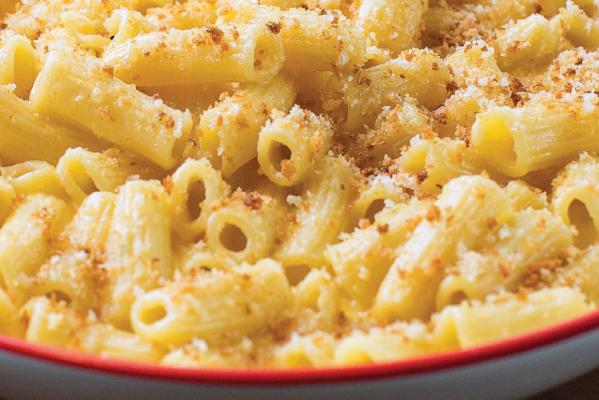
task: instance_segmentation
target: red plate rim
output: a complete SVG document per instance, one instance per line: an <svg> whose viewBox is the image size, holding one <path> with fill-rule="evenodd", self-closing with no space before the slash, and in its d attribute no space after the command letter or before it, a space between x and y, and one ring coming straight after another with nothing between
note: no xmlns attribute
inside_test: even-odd
<svg viewBox="0 0 599 400"><path fill-rule="evenodd" d="M503 357L549 345L590 331L599 327L599 309L582 316L526 334L477 347L370 365L318 368L277 369L273 368L242 369L206 368L189 368L169 367L122 360L102 358L98 356L29 343L21 339L0 335L0 350L13 354L86 370L142 378L150 378L171 381L182 381L209 384L267 384L271 385L337 382L398 377L422 373L428 373Z"/></svg>

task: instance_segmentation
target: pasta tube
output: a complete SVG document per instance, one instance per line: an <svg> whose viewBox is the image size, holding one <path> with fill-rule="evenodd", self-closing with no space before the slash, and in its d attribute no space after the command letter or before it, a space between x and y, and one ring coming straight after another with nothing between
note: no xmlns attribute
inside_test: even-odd
<svg viewBox="0 0 599 400"><path fill-rule="evenodd" d="M55 169L52 165L42 161L28 161L16 164L6 167L0 167L0 175L8 181L13 187L16 194L21 195L44 193L65 199L67 198L64 188Z"/></svg>
<svg viewBox="0 0 599 400"><path fill-rule="evenodd" d="M471 175L482 171L481 163L472 149L462 140L445 138L434 138L432 139L420 139L412 140L409 148L399 157L399 164L408 172L416 176L421 192L428 194L438 194L447 182L456 177L463 175Z"/></svg>
<svg viewBox="0 0 599 400"><path fill-rule="evenodd" d="M121 187L117 196L106 244L106 266L111 283L109 301L104 306L102 312L103 319L110 322L117 327L127 328L129 324L129 312L132 303L139 295L162 284L173 276L174 269L170 234L171 228L167 194L157 181L130 181Z"/></svg>
<svg viewBox="0 0 599 400"><path fill-rule="evenodd" d="M256 21L263 21L271 30L279 35L282 41L285 55L285 68L293 70L325 70L330 71L339 68L349 68L363 65L368 59L366 38L362 37L354 27L350 20L337 11L306 10L299 8L294 8L283 11L276 7L261 5L245 0L235 0L226 3L218 11L218 21L222 23L246 23Z"/></svg>
<svg viewBox="0 0 599 400"><path fill-rule="evenodd" d="M599 178L599 160L583 152L578 161L573 162L567 166L561 174L553 181L552 207L565 223L576 228L576 234L574 238L575 244L582 248L597 241L597 234L599 230L599 192L595 183Z"/></svg>
<svg viewBox="0 0 599 400"><path fill-rule="evenodd" d="M577 46L581 46L588 50L596 50L599 46L599 22L591 18L573 2L567 2L566 7L560 11L559 17L559 21L565 23L566 38Z"/></svg>
<svg viewBox="0 0 599 400"><path fill-rule="evenodd" d="M296 91L292 82L286 78L279 76L268 82L249 85L239 90L219 103L204 112L200 119L199 126L201 132L200 143L201 148L208 153L226 178L246 163L256 157L259 133L261 128L267 120L272 110L276 109L283 112L287 112L292 105L296 95Z"/></svg>
<svg viewBox="0 0 599 400"><path fill-rule="evenodd" d="M118 358L146 362L158 362L165 353L163 349L130 332L116 329L109 325L101 323L88 316L70 308L63 302L52 301L44 297L34 297L23 307L23 313L29 321L25 335L26 340L35 343L60 347L95 354L100 356Z"/></svg>
<svg viewBox="0 0 599 400"><path fill-rule="evenodd" d="M379 65L358 71L355 76L349 75L348 82L343 89L345 102L347 110L346 128L352 130L360 129L365 125L372 126L372 125L384 106L392 106L401 101L401 97L407 95L411 96L428 109L434 109L442 105L448 94L447 88L451 78L450 74L442 59L430 50L405 50L397 58Z"/></svg>
<svg viewBox="0 0 599 400"><path fill-rule="evenodd" d="M341 286L352 298L357 300L362 306L369 306L372 302L382 281L396 256L396 249L408 240L414 229L426 216L430 203L425 201L406 204L398 204L384 210L377 214L372 225L363 229L357 229L346 238L336 244L330 245L325 252L326 259L332 267Z"/></svg>
<svg viewBox="0 0 599 400"><path fill-rule="evenodd" d="M324 251L327 245L336 241L338 236L347 224L344 218L346 210L355 194L354 188L357 184L352 167L344 158L327 156L323 159L310 180L304 193L303 199L298 201L297 222L295 226L291 226L288 235L275 254L275 259L279 260L284 266L305 265L312 267L318 267L324 262ZM314 230L314 226L320 226L320 229Z"/></svg>
<svg viewBox="0 0 599 400"><path fill-rule="evenodd" d="M561 21L557 19L548 20L539 14L534 14L526 18L509 24L500 30L494 42L494 46L496 50L498 66L504 71L511 72L516 70L523 71L534 71L547 66L566 45Z"/></svg>
<svg viewBox="0 0 599 400"><path fill-rule="evenodd" d="M380 211L395 204L407 201L409 198L402 187L393 179L388 176L382 175L375 175L374 177L370 177L364 186L360 191L359 195L351 207L351 218L349 227L350 229L359 224L361 219L365 219L369 222L373 222Z"/></svg>
<svg viewBox="0 0 599 400"><path fill-rule="evenodd" d="M522 282L529 270L545 263L549 265L560 264L558 259L572 243L571 233L566 225L554 214L546 210L526 209L515 214L514 222L501 228L499 241L484 254L468 253L463 255L457 265L457 271L447 276L440 285L437 295L437 310L462 298L473 299L483 299L489 294L504 290L515 291Z"/></svg>
<svg viewBox="0 0 599 400"><path fill-rule="evenodd" d="M181 29L182 30L202 27L215 24L217 16L216 12L220 2L207 0L184 2L174 2L161 7L150 8L146 11L145 16L147 20L152 26L157 27L161 30L171 28Z"/></svg>
<svg viewBox="0 0 599 400"><path fill-rule="evenodd" d="M176 255L176 263L177 271L180 271L184 275L192 275L197 272L214 269L228 270L234 266L234 261L222 254L218 254L210 250L204 241L201 240L193 244L185 246L178 251Z"/></svg>
<svg viewBox="0 0 599 400"><path fill-rule="evenodd" d="M599 270L597 267L599 260L599 245L594 244L585 249L577 256L570 259L570 265L561 270L559 275L556 280L558 284L563 284L580 289L588 299L596 304L599 302L599 289L596 284L599 277Z"/></svg>
<svg viewBox="0 0 599 400"><path fill-rule="evenodd" d="M62 236L66 239L66 243L62 244L63 249L49 259L40 268L32 283L31 291L35 295L58 295L61 299L68 300L70 305L77 309L92 309L97 310L104 297L109 278L106 270L103 266L105 251L105 246L113 216L116 195L108 192L94 192L85 199L77 211L73 219L65 229Z"/></svg>
<svg viewBox="0 0 599 400"><path fill-rule="evenodd" d="M150 175L150 168L137 161L129 155L114 149L99 153L93 152L80 148L68 149L60 159L56 167L56 171L60 180L66 191L76 203L80 203L91 193L97 191L114 191L131 176L146 177Z"/></svg>
<svg viewBox="0 0 599 400"><path fill-rule="evenodd" d="M28 97L30 91L39 69L39 63L37 57L29 39L19 35L12 35L7 37L2 44L0 40L0 85L11 84L15 84L15 89L14 93L19 97L24 99Z"/></svg>
<svg viewBox="0 0 599 400"><path fill-rule="evenodd" d="M0 228L12 211L14 203L16 199L16 193L13 187L10 182L3 178L0 178Z"/></svg>
<svg viewBox="0 0 599 400"><path fill-rule="evenodd" d="M25 330L24 322L19 318L19 313L17 308L5 291L0 288L0 333L16 337L23 337Z"/></svg>
<svg viewBox="0 0 599 400"><path fill-rule="evenodd" d="M393 326L386 328L375 328L365 332L357 331L340 340L335 349L333 363L339 365L371 364L371 363L410 358L425 354L431 345L425 340L427 336L424 324L412 323L412 324L400 326Z"/></svg>
<svg viewBox="0 0 599 400"><path fill-rule="evenodd" d="M349 152L364 164L370 166L379 166L387 156L392 160L400 155L404 146L408 145L410 139L418 135L433 135L432 126L426 113L418 107L417 101L410 97L402 97L394 107L383 107L376 119L372 128L365 133L358 135Z"/></svg>
<svg viewBox="0 0 599 400"><path fill-rule="evenodd" d="M558 287L539 290L529 294L523 298L515 294L508 295L486 304L477 303L470 305L466 304L455 309L447 309L453 315L456 334L461 347L471 347L517 335L564 321L582 315L592 309L582 294L576 290L566 287Z"/></svg>
<svg viewBox="0 0 599 400"><path fill-rule="evenodd" d="M36 110L55 116L72 124L93 132L97 136L142 156L165 168L173 167L179 160L192 128L190 112L182 112L171 108L113 77L111 68L103 67L90 57L84 58L74 58L58 52L49 54L31 92L31 103Z"/></svg>
<svg viewBox="0 0 599 400"><path fill-rule="evenodd" d="M12 295L18 296L18 300L22 301L23 294L29 286L29 281L37 272L39 268L49 256L51 252L51 243L60 233L70 217L70 210L65 202L52 196L39 194L28 196L23 203L19 205L0 229L0 274L4 283Z"/></svg>
<svg viewBox="0 0 599 400"><path fill-rule="evenodd" d="M385 277L377 293L373 311L376 318L388 320L393 319L427 318L434 308L434 298L439 284L443 276L443 268L455 259L457 246L460 242L467 247L479 242L481 235L493 228L495 224L505 222L512 214L511 205L508 198L499 186L490 179L479 176L462 176L451 181L445 186L438 199L427 213L427 217L419 223L409 239L398 251L398 255Z"/></svg>
<svg viewBox="0 0 599 400"><path fill-rule="evenodd" d="M195 338L199 338L211 344L235 341L246 335L250 335L266 325L275 323L291 303L292 299L290 290L281 266L272 260L265 259L254 265L243 265L229 272L214 270L196 275L192 282L176 281L142 296L135 302L131 314L133 329L141 337L163 345L181 345Z"/></svg>
<svg viewBox="0 0 599 400"><path fill-rule="evenodd" d="M169 29L163 32L155 32L139 35L113 48L104 54L104 62L112 66L116 77L130 83L142 86L161 86L189 84L208 82L226 82L230 81L251 82L260 82L273 78L282 68L284 57L281 39L264 24L260 22L246 25L222 25L184 30Z"/></svg>
<svg viewBox="0 0 599 400"><path fill-rule="evenodd" d="M288 114L277 113L272 116L272 121L266 124L260 131L257 150L258 160L261 172L265 174L272 182L280 186L292 186L303 182L313 168L328 151L331 144L333 133L331 125L327 120L295 105Z"/></svg>
<svg viewBox="0 0 599 400"><path fill-rule="evenodd" d="M219 171L215 170L206 159L196 160L188 159L177 169L170 180L171 184L169 188L173 222L173 227L180 236L186 239L193 239L205 232L207 221L212 211L212 206L218 201L229 196L230 192L230 187L222 178Z"/></svg>
<svg viewBox="0 0 599 400"><path fill-rule="evenodd" d="M274 356L274 364L283 367L314 367L331 365L334 357L335 347L337 342L333 336L319 332L303 336L295 335L287 342L275 349Z"/></svg>
<svg viewBox="0 0 599 400"><path fill-rule="evenodd" d="M519 180L509 181L505 188L506 193L511 200L515 211L523 210L528 208L537 209L541 209L548 208L549 206L546 193L539 189L531 186Z"/></svg>
<svg viewBox="0 0 599 400"><path fill-rule="evenodd" d="M216 205L207 221L206 242L212 250L238 262L245 261L252 263L256 262L260 259L271 255L277 238L277 226L284 210L277 200L268 196L261 195L256 192L245 193L238 191L221 205Z"/></svg>
<svg viewBox="0 0 599 400"><path fill-rule="evenodd" d="M512 177L519 177L531 172L558 165L572 159L582 151L599 151L597 137L599 133L599 96L591 94L574 97L571 101L541 100L532 101L520 108L494 107L478 115L472 130L472 143L476 152L487 162L500 172Z"/></svg>
<svg viewBox="0 0 599 400"><path fill-rule="evenodd" d="M354 22L362 34L373 39L374 44L384 48L389 49L396 54L408 48L418 47L422 25L422 21L423 15L427 8L427 2L420 0L404 0L389 2L382 0L362 0L357 8Z"/></svg>
<svg viewBox="0 0 599 400"><path fill-rule="evenodd" d="M81 147L98 150L108 147L92 135L83 133L47 120L35 112L31 105L20 99L5 86L0 86L0 107L3 111L0 115L0 157L7 162L18 163L33 160L40 160L55 164L68 148Z"/></svg>

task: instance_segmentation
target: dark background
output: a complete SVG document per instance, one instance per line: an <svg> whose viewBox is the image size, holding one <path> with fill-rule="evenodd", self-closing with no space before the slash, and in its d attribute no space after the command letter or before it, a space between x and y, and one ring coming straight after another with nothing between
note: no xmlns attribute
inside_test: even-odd
<svg viewBox="0 0 599 400"><path fill-rule="evenodd" d="M533 397L527 400L592 400L596 399L599 400L599 368L573 381L546 392Z"/></svg>

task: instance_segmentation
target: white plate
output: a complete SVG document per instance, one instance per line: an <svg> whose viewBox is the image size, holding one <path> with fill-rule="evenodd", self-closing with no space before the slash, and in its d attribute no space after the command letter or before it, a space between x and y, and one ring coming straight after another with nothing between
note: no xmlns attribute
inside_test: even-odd
<svg viewBox="0 0 599 400"><path fill-rule="evenodd" d="M439 399L465 400L472 399L499 400L520 398L537 393L576 377L599 365L599 311L581 318L527 335L478 348L379 365L318 370L198 370L170 368L103 359L30 344L0 336L0 397L8 400L27 399L135 399L146 400L161 399L176 400L180 399L307 400L332 399L355 400L412 399L432 400Z"/></svg>

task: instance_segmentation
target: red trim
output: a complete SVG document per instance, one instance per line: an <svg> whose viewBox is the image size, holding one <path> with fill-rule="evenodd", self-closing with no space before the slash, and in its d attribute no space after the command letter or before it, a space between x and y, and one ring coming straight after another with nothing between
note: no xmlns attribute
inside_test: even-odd
<svg viewBox="0 0 599 400"><path fill-rule="evenodd" d="M531 333L479 347L372 365L310 369L306 368L296 369L205 369L177 368L119 360L105 359L92 355L28 343L22 340L0 335L0 350L32 358L49 361L59 364L95 371L135 377L153 378L177 381L191 381L200 383L255 384L302 384L324 382L338 382L351 380L384 378L431 372L494 359L551 344L599 328L599 311L595 311L581 317Z"/></svg>

